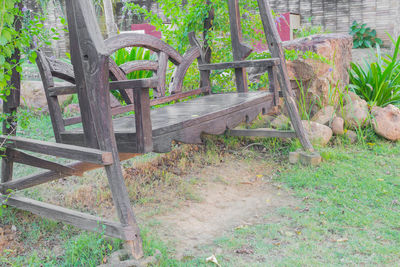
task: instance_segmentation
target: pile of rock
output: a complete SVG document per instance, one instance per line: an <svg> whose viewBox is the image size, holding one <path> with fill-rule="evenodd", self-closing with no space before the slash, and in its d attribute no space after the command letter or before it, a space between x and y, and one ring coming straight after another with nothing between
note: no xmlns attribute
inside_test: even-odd
<svg viewBox="0 0 400 267"><path fill-rule="evenodd" d="M371 125L377 134L389 140L394 141L400 140L400 109L395 106L391 105L384 107L375 107L369 108L367 102L352 92L348 92L344 97L343 107L339 105L335 107L329 105L317 111L311 120L302 120L303 126L311 142L322 146L326 145L331 139L333 135L343 135L347 137L351 143L356 142L358 137L356 131ZM269 125L273 128L282 130L292 128L289 118L282 114L270 121Z"/></svg>
<svg viewBox="0 0 400 267"><path fill-rule="evenodd" d="M283 46L287 50L298 51L299 55L296 59L287 60L286 64L292 88L297 96L305 95L307 103L313 103L317 102L324 107L330 102L338 103L338 94L344 91L348 83L349 79L348 71L352 57L353 40L351 35L345 34L332 33L332 34L313 35L306 38L296 39L292 41L284 42ZM267 67L258 67L248 68L249 78L250 82L258 82L261 76L267 71ZM312 52L315 57L301 56L305 52ZM317 105L313 105L313 112L316 112ZM300 93L301 89L305 92Z"/></svg>

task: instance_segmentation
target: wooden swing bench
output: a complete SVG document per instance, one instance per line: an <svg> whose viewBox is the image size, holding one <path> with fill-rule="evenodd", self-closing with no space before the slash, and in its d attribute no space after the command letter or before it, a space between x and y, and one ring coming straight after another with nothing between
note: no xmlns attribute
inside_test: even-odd
<svg viewBox="0 0 400 267"><path fill-rule="evenodd" d="M138 258L143 255L140 233L128 196L121 170L120 161L148 152L170 152L172 140L187 143L201 143L201 134L227 134L239 136L298 137L306 150L313 151L312 146L304 132L290 86L281 45L267 0L257 0L269 48L273 58L255 61L245 61L251 50L242 43L238 0L228 0L234 62L207 64L203 50L191 33L189 37L192 46L183 56L164 42L152 36L132 33L123 34L103 40L96 21L96 17L90 0L66 0L72 65L49 58L39 51L37 61L48 102L56 143L52 143L16 137L0 137L7 147L2 166L1 198L9 205L53 219L59 220L92 231L103 231L108 235L126 240L131 246L133 255ZM104 220L94 216L33 200L7 194L12 190L20 190L72 175L81 175L84 171L105 167L120 223ZM268 113L278 105L279 96L283 96L295 131L291 132L264 129L248 130L234 130L236 126L245 121L250 122L260 113ZM230 68L235 69L237 93L215 94L211 93L210 71ZM157 54L157 61L134 61L118 66L109 56L117 50L126 47L144 47ZM248 92L247 86L246 67L267 66L270 80L269 91ZM81 111L78 117L64 118L58 102L58 95L77 94ZM183 92L183 80L188 69L197 59L200 72L200 89ZM13 162L44 168L47 172L23 178L12 180ZM77 160L67 166L55 163L26 154L20 150ZM127 80L126 75L137 70L153 71L153 77L145 79ZM171 84L166 86L166 72L170 60L176 67ZM127 104L123 106L110 95L110 90L118 90ZM71 86L55 87L53 78L59 78L72 83ZM156 109L150 107L178 100L186 100ZM111 116L133 111L135 115L115 118ZM82 128L66 129L71 125L82 123ZM149 90L153 89L154 98L150 99ZM191 96L201 96L187 100ZM100 222L105 228L98 227ZM279 82L281 91L277 91Z"/></svg>

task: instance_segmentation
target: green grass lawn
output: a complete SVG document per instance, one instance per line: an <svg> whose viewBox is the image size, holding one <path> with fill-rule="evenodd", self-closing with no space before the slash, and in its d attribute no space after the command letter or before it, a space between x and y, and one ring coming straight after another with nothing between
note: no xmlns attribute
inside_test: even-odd
<svg viewBox="0 0 400 267"><path fill-rule="evenodd" d="M225 251L234 250L246 245L253 249L254 255L244 258L237 256L232 258L219 255L222 264L227 266L236 263L243 266L336 266L340 265L399 266L400 260L400 145L381 141L369 147L351 146L321 149L325 162L316 168L307 168L300 166L289 167L276 178L284 186L291 190L297 198L302 199L302 205L293 209L282 209L278 212L286 219L280 224L256 225L235 231L231 236L221 238L215 242Z"/></svg>
<svg viewBox="0 0 400 267"><path fill-rule="evenodd" d="M274 176L275 182L293 194L300 202L299 206L294 208L281 208L275 212L282 218L280 222L247 226L216 238L213 244L201 249L206 253L204 257L195 258L189 257L181 261L173 259L172 248L163 243L148 229L143 231L145 251L146 255L153 255L157 248L162 254L156 266L215 266L211 263L205 263L205 259L212 251L217 251L216 256L221 266L340 266L344 265L389 266L400 266L400 144L391 143L375 137L373 143L350 145L339 138L329 147L319 149L324 159L323 163L317 167L306 167L299 165L289 165L286 161L288 148L276 152L275 161L283 160L280 164L278 175ZM48 221L27 213L8 208L1 211L0 224L14 224L21 233L18 242L34 248L36 243L47 244L46 248L40 247L15 257L7 257L8 251L0 259L0 263L16 266L95 266L101 263L104 257L121 247L122 242L105 238L101 235L83 231L58 223ZM41 123L34 120L30 126L38 128L44 140L51 137L51 129L42 127ZM26 129L24 136L38 136L30 129ZM268 143L279 147L281 143L273 141ZM56 253L52 243L59 243ZM245 249L245 253L236 253ZM40 121L47 121L45 116Z"/></svg>

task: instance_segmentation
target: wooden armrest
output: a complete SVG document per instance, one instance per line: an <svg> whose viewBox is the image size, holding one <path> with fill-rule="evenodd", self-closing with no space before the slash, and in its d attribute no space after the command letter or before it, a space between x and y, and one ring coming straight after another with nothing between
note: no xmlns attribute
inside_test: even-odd
<svg viewBox="0 0 400 267"><path fill-rule="evenodd" d="M272 59L252 60L242 61L238 61L219 63L205 64L199 65L199 70L218 70L222 69L239 68L255 67L264 66L276 66L280 64L280 60L276 58L270 58Z"/></svg>
<svg viewBox="0 0 400 267"><path fill-rule="evenodd" d="M0 136L0 143L4 143L6 147L30 151L53 156L60 157L103 165L109 165L113 163L113 160L111 152L101 151L101 150L78 146L35 140L20 137L8 136Z"/></svg>
<svg viewBox="0 0 400 267"><path fill-rule="evenodd" d="M128 80L124 80L114 81L110 82L110 90L131 89L137 90L140 89L156 88L158 84L158 82L157 78L145 78L143 79Z"/></svg>

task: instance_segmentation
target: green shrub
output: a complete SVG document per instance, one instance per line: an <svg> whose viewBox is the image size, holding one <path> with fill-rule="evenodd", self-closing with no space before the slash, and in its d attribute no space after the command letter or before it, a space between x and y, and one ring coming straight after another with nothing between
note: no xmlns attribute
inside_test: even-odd
<svg viewBox="0 0 400 267"><path fill-rule="evenodd" d="M373 30L365 24L361 24L356 21L354 21L350 28L350 33L353 37L353 44L354 48L367 48L376 46L376 44L381 45L382 45L382 40L379 38L377 36L376 30Z"/></svg>
<svg viewBox="0 0 400 267"><path fill-rule="evenodd" d="M124 48L120 49L113 54L112 57L118 66L131 61L140 60L155 60L155 55L150 53L150 51L144 48L140 47L134 47L129 50ZM129 79L134 79L149 78L153 75L152 71L149 71L144 70L140 71L136 71L128 74L127 77Z"/></svg>
<svg viewBox="0 0 400 267"><path fill-rule="evenodd" d="M382 57L379 45L377 45L377 61L366 65L363 69L359 64L351 63L351 70L349 71L350 77L350 83L349 87L358 95L372 106L376 105L379 106L385 106L389 104L398 104L400 101L400 61L397 59L399 51L400 41L400 36L396 42L392 40L395 44L395 49L392 55L386 55Z"/></svg>
<svg viewBox="0 0 400 267"><path fill-rule="evenodd" d="M326 31L324 31L322 26L321 25L317 25L315 26L304 26L299 29L295 29L294 32L295 39L296 38L302 38L307 37L312 35L326 33ZM306 19L309 21L307 22L311 23L313 19L313 17L310 17Z"/></svg>

